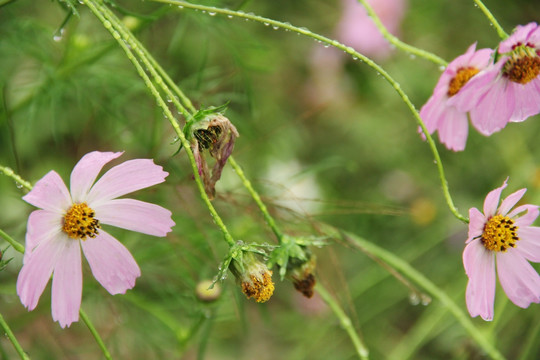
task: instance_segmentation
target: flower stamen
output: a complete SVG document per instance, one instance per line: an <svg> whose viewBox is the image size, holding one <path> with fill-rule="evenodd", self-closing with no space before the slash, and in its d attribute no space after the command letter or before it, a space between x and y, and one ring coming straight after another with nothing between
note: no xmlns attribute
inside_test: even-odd
<svg viewBox="0 0 540 360"><path fill-rule="evenodd" d="M479 69L472 67L462 68L458 69L455 77L451 79L448 89L447 94L450 98L451 97L458 93L463 86L475 75L479 72Z"/></svg>
<svg viewBox="0 0 540 360"><path fill-rule="evenodd" d="M481 239L482 243L486 249L498 252L506 252L509 247L514 248L519 238L517 235L517 231L518 227L514 225L514 221L507 216L503 216L499 214L490 218L485 225Z"/></svg>
<svg viewBox="0 0 540 360"><path fill-rule="evenodd" d="M76 239L86 240L86 237L95 238L98 234L98 230L100 227L99 220L94 218L95 212L85 203L78 204L73 204L71 208L66 213L64 217L63 231L71 238Z"/></svg>
<svg viewBox="0 0 540 360"><path fill-rule="evenodd" d="M540 73L540 56L531 48L527 46L519 46L513 50L512 55L507 61L502 72L512 81L524 85L535 79Z"/></svg>
<svg viewBox="0 0 540 360"><path fill-rule="evenodd" d="M249 274L249 280L243 281L241 285L243 293L249 298L253 297L256 301L262 303L268 301L272 295L274 291L274 284L271 277L272 271L268 270L258 274Z"/></svg>

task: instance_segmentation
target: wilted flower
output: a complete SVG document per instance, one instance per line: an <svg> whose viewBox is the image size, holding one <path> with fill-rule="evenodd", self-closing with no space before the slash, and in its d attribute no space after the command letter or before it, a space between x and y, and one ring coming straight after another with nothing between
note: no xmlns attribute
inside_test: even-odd
<svg viewBox="0 0 540 360"><path fill-rule="evenodd" d="M96 178L104 165L120 156L123 152L94 152L87 154L77 163L71 174L71 192L55 171L51 171L38 181L30 192L22 198L39 209L30 214L27 227L24 263L17 281L17 292L24 306L31 311L35 308L42 293L52 274L52 316L63 328L78 320L82 291L82 271L81 248L97 281L112 295L124 293L135 285L136 278L140 276L140 269L129 251L117 240L101 228L102 223L155 236L165 236L174 224L171 218L171 212L157 205L132 199L116 199L120 196L163 182L168 173L149 159L139 159L129 160L110 169L95 183Z"/></svg>
<svg viewBox="0 0 540 360"><path fill-rule="evenodd" d="M449 149L455 151L459 151L464 150L468 134L468 120L466 112L459 110L454 106L450 105L449 100L461 93L463 86L478 73L489 65L491 59L492 49L483 49L476 51L476 44L472 44L463 55L459 56L450 63L448 65L442 74L434 90L433 94L420 111L420 115L426 126L430 134L437 130L441 142Z"/></svg>
<svg viewBox="0 0 540 360"><path fill-rule="evenodd" d="M253 298L258 302L262 303L268 301L274 293L274 284L272 280L272 271L267 268L266 264L257 259L251 252L247 251L239 258L236 258L231 261L229 268L235 276L247 298Z"/></svg>
<svg viewBox="0 0 540 360"><path fill-rule="evenodd" d="M233 150L236 138L240 135L232 123L226 117L219 113L211 113L193 124L190 128L191 147L196 161L199 174L204 184L207 195L212 199L215 197L215 184L220 179L222 171L227 161ZM206 151L216 160L212 170L211 176L204 155Z"/></svg>
<svg viewBox="0 0 540 360"><path fill-rule="evenodd" d="M490 192L485 199L483 210L484 214L475 208L471 208L469 212L470 219L467 243L463 255L463 261L466 273L469 279L466 292L466 301L469 312L472 317L480 316L485 320L493 320L493 313L496 283L495 266L502 287L509 299L518 306L526 308L532 303L540 303L540 276L527 261L540 262L540 227L530 226L539 215L538 206L530 205L522 205L512 209L525 193L527 189L521 189L513 193L504 199L499 206L501 192L507 185L506 180L502 186Z"/></svg>
<svg viewBox="0 0 540 360"><path fill-rule="evenodd" d="M314 287L316 283L316 279L313 273L315 268L316 263L315 256L309 252L309 256L307 260L301 260L297 258L290 258L288 265L287 276L291 279L296 290L303 294L305 297L310 298L313 296L314 291Z"/></svg>
<svg viewBox="0 0 540 360"><path fill-rule="evenodd" d="M484 135L489 135L504 128L509 121L520 122L540 112L540 27L534 22L527 25L517 27L513 34L499 44L498 51L498 60L468 82L462 89L459 95L448 102L462 111L469 111L473 125Z"/></svg>

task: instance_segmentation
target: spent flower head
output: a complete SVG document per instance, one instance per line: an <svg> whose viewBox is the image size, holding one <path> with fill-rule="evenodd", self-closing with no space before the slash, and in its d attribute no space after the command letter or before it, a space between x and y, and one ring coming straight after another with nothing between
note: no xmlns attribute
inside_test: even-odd
<svg viewBox="0 0 540 360"><path fill-rule="evenodd" d="M163 182L168 173L150 159L139 159L129 160L111 168L95 183L96 178L104 165L122 155L122 152L101 152L95 151L85 155L72 170L69 191L61 178L55 171L51 171L38 181L30 192L22 198L39 209L31 213L28 220L23 266L17 279L17 292L24 306L31 311L35 308L52 274L52 316L63 328L78 320L82 294L82 268L81 249L96 280L112 295L124 293L135 285L136 278L140 276L140 270L132 255L121 243L103 229L100 225L110 225L155 236L165 236L174 224L170 211L159 206L147 202L117 197Z"/></svg>
<svg viewBox="0 0 540 360"><path fill-rule="evenodd" d="M451 62L450 62L441 75L432 95L420 111L420 115L426 126L430 134L438 130L439 140L449 149L455 151L461 151L465 149L466 142L468 135L468 122L467 113L458 109L450 103L451 99L460 94L462 89L475 75L488 66L491 60L492 49L484 49L476 50L476 43L470 46L464 54L459 56Z"/></svg>
<svg viewBox="0 0 540 360"><path fill-rule="evenodd" d="M526 309L530 304L540 302L540 277L528 261L540 262L540 227L531 226L539 214L538 206L530 205L521 205L513 208L523 196L527 189L521 189L509 195L499 204L501 192L508 185L506 180L502 186L490 192L486 197L483 208L483 215L477 208L471 208L469 212L470 220L468 237L463 254L463 261L466 273L469 279L466 292L466 301L469 312L472 317L480 316L485 320L493 320L493 313L497 272L500 284L508 297L514 304Z"/></svg>
<svg viewBox="0 0 540 360"><path fill-rule="evenodd" d="M223 169L234 148L235 140L239 135L237 130L233 124L222 114L225 109L226 105L215 108L211 108L199 111L193 118L189 120L184 129L185 136L190 142L190 146L195 158L199 175L203 181L206 192L210 199L215 198L215 185L220 178ZM206 152L215 160L214 165L210 174L206 158Z"/></svg>
<svg viewBox="0 0 540 360"><path fill-rule="evenodd" d="M521 122L533 115L540 113L540 27L533 22L523 26L517 26L513 34L499 44L496 56L497 60L472 79L464 86L459 95L448 102L462 111L470 112L472 124L483 134L489 135L504 128L508 122Z"/></svg>

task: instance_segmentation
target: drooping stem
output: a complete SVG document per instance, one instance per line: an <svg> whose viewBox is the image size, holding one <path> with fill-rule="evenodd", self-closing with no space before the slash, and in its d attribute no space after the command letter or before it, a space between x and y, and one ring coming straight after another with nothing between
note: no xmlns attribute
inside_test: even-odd
<svg viewBox="0 0 540 360"><path fill-rule="evenodd" d="M14 249L20 253L24 253L24 249L25 249L23 245L19 243L6 233L2 230L0 228L0 237L7 241Z"/></svg>
<svg viewBox="0 0 540 360"><path fill-rule="evenodd" d="M367 348L363 342L357 334L352 322L350 318L347 316L338 303L327 290L323 287L319 281L315 286L315 290L318 292L321 297L330 307L336 316L339 320L341 325L345 330L349 336L353 344L360 359L365 360L369 359L369 352Z"/></svg>
<svg viewBox="0 0 540 360"><path fill-rule="evenodd" d="M141 50L142 46L137 43L138 51L134 52L130 44L134 44L133 37L114 13L110 12L106 6L95 0L82 0L94 14L102 23L104 27L108 30L124 51L129 59L135 67L137 72L153 96L177 135L187 154L201 198L207 207L216 224L222 232L225 241L231 246L235 244L234 240L223 221L212 204L205 191L203 182L200 177L195 159L189 143L184 134L178 122L170 110L154 82L162 88L166 87L161 76L148 59L148 55ZM154 83L141 64L141 63L148 68L148 72L153 76ZM186 109L180 106L180 109Z"/></svg>
<svg viewBox="0 0 540 360"><path fill-rule="evenodd" d="M505 39L509 36L499 24L498 22L487 7L485 6L481 0L474 0L475 4L485 15L488 19L491 25L494 27L498 34L502 41L503 40Z"/></svg>
<svg viewBox="0 0 540 360"><path fill-rule="evenodd" d="M99 334L86 314L82 309L79 309L79 314L81 318L86 325L96 341L98 345L101 349L106 359L111 360L112 360L112 358L100 335Z"/></svg>
<svg viewBox="0 0 540 360"><path fill-rule="evenodd" d="M1 166L0 164L0 172L1 172L5 175L11 178L16 182L17 186L17 187L21 188L23 187L28 190L29 190L33 189L30 183L24 180L11 169L12 168Z"/></svg>
<svg viewBox="0 0 540 360"><path fill-rule="evenodd" d="M453 202L449 189L441 159L433 139L415 107L410 100L397 81L391 77L389 73L369 58L350 47L304 28L302 28L286 23L240 11L236 11L214 7L195 4L179 0L152 0L177 6L180 8L190 8L204 11L210 14L222 14L259 22L276 28L280 28L309 37L319 42L324 43L337 48L352 56L355 59L361 60L383 77L396 91L412 114L425 136L426 140L434 158L434 162L437 168L443 192L448 208L455 217L463 222L468 223L468 219L459 212Z"/></svg>
<svg viewBox="0 0 540 360"><path fill-rule="evenodd" d="M28 360L30 359L21 346L12 331L7 323L1 314L0 315L0 327L5 335L9 340L22 360Z"/></svg>
<svg viewBox="0 0 540 360"><path fill-rule="evenodd" d="M236 162L232 155L228 160L229 163L233 168L247 190L259 208L265 220L274 233L280 244L282 239L283 234L278 227L274 219L270 214L266 206L261 199L259 195L245 175L242 169Z"/></svg>
<svg viewBox="0 0 540 360"><path fill-rule="evenodd" d="M447 62L441 58L436 55L421 49L415 47L405 43L389 32L384 25L369 3L365 0L358 0L366 10L368 14L383 37L397 48L416 56L424 58L434 63L445 67L447 66Z"/></svg>
<svg viewBox="0 0 540 360"><path fill-rule="evenodd" d="M344 240L351 245L376 257L387 263L393 268L399 271L412 281L431 295L435 299L441 302L483 350L494 360L502 360L506 358L495 348L474 325L467 314L464 313L458 305L449 297L445 291L440 288L402 259L390 252L356 235L344 232L329 226L324 230L327 234Z"/></svg>

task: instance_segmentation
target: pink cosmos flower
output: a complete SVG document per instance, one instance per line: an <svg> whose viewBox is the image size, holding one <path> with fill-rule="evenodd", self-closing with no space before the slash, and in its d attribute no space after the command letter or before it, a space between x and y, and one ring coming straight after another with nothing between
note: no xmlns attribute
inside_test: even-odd
<svg viewBox="0 0 540 360"><path fill-rule="evenodd" d="M518 306L526 308L532 303L540 303L540 276L527 261L540 262L540 227L530 226L539 215L538 206L530 205L522 205L512 209L525 193L527 189L521 189L513 193L504 199L499 206L501 192L507 185L506 179L502 186L490 192L487 196L484 203L484 215L477 208L471 208L469 212L470 219L467 243L463 255L463 261L466 273L469 279L466 292L466 301L469 312L472 317L480 316L485 320L492 320L496 283L495 266L502 287L509 299Z"/></svg>
<svg viewBox="0 0 540 360"><path fill-rule="evenodd" d="M337 28L337 36L338 40L345 44L354 48L365 55L380 58L386 58L390 53L392 49L388 41L383 37L362 5L356 0L343 0L343 14ZM368 0L368 2L389 32L395 35L399 33L399 27L403 18L407 6L405 0Z"/></svg>
<svg viewBox="0 0 540 360"><path fill-rule="evenodd" d="M61 178L55 171L51 171L38 181L30 192L22 198L40 209L32 212L29 217L26 236L26 249L21 270L17 282L17 292L23 305L30 311L35 308L42 293L52 274L52 316L63 328L78 320L82 293L82 275L81 248L97 281L112 294L124 293L135 285L136 278L140 276L140 270L130 252L117 240L101 228L101 223L160 237L165 236L174 224L170 211L156 205L132 199L117 199L117 197L163 182L168 173L148 159L129 160L110 169L95 183L96 178L104 165L123 154L122 152L100 152L94 151L85 155L76 165L71 174L71 192L69 192Z"/></svg>
<svg viewBox="0 0 540 360"><path fill-rule="evenodd" d="M514 122L524 121L530 116L540 113L540 27L534 22L527 25L517 27L513 34L499 44L498 51L500 57L496 63L491 65L468 82L461 90L459 96L456 96L448 102L462 111L470 111L472 124L484 135L489 135L504 128L509 121Z"/></svg>
<svg viewBox="0 0 540 360"><path fill-rule="evenodd" d="M476 42L468 48L465 54L459 56L450 63L448 65L442 74L434 90L433 94L420 111L420 115L426 126L430 134L437 130L441 143L445 144L448 149L455 151L460 151L464 150L468 134L468 120L466 112L460 110L449 104L449 100L461 92L463 86L480 71L489 65L492 52L494 52L490 49L483 49L476 51Z"/></svg>

